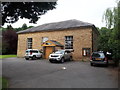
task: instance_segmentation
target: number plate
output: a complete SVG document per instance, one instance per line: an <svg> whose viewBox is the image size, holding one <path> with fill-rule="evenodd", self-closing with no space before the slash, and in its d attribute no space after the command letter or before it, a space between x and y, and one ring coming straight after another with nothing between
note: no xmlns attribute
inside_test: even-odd
<svg viewBox="0 0 120 90"><path fill-rule="evenodd" d="M96 60L101 60L101 58L96 58Z"/></svg>

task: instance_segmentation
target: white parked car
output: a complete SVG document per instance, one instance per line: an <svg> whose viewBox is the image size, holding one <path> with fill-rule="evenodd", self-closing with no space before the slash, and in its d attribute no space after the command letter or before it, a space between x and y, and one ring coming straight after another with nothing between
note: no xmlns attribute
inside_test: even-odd
<svg viewBox="0 0 120 90"><path fill-rule="evenodd" d="M30 58L34 60L40 58L42 58L42 52L39 51L41 50L35 49L27 49L25 55L25 59L27 60L31 59Z"/></svg>
<svg viewBox="0 0 120 90"><path fill-rule="evenodd" d="M59 50L49 55L49 61L52 62L59 62L64 63L64 61L68 60L72 60L72 53L69 51L63 50Z"/></svg>

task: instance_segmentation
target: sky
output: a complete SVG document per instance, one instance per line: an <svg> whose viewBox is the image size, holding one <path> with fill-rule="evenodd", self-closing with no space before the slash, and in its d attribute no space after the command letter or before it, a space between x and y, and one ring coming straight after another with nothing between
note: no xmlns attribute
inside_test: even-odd
<svg viewBox="0 0 120 90"><path fill-rule="evenodd" d="M63 21L72 19L76 19L81 21L91 23L95 25L95 26L100 28L102 27L106 27L105 22L102 22L102 17L104 13L107 8L112 8L116 6L117 6L116 1L117 0L58 0L57 2L56 9L51 10L46 13L47 14L42 15L40 19L37 22L37 24L33 24L29 23L29 20L25 19L21 19L17 22L13 24L11 24L13 28L17 28L22 26L25 22L27 25L28 26L37 26L47 23L49 23ZM4 27L5 27L10 24L5 24Z"/></svg>

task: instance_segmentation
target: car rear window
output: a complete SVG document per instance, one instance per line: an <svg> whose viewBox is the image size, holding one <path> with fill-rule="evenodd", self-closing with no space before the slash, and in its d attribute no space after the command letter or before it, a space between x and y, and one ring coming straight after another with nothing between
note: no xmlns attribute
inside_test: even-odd
<svg viewBox="0 0 120 90"><path fill-rule="evenodd" d="M38 53L38 51L34 50L30 50L30 52L34 53Z"/></svg>
<svg viewBox="0 0 120 90"><path fill-rule="evenodd" d="M55 54L64 54L64 51L62 50L58 51L56 51Z"/></svg>
<svg viewBox="0 0 120 90"><path fill-rule="evenodd" d="M104 58L105 57L104 53L94 53L93 52L92 57L97 58Z"/></svg>
<svg viewBox="0 0 120 90"><path fill-rule="evenodd" d="M26 53L29 53L29 51L26 51Z"/></svg>

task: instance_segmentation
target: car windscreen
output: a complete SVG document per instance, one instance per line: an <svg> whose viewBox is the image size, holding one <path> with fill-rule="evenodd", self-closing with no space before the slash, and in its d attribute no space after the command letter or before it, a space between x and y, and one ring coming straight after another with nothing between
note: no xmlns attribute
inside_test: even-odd
<svg viewBox="0 0 120 90"><path fill-rule="evenodd" d="M62 51L56 51L55 54L64 54L64 51L60 50Z"/></svg>
<svg viewBox="0 0 120 90"><path fill-rule="evenodd" d="M26 53L32 52L33 53L38 53L38 51L36 50L32 50L28 51L27 49Z"/></svg>
<svg viewBox="0 0 120 90"><path fill-rule="evenodd" d="M93 53L92 56L94 58L105 58L105 57L104 53Z"/></svg>

